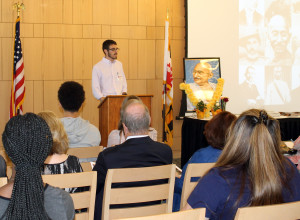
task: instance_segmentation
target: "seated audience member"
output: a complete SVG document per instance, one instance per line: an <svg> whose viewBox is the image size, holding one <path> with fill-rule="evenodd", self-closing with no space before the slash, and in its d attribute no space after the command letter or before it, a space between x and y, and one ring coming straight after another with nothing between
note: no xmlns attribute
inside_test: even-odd
<svg viewBox="0 0 300 220"><path fill-rule="evenodd" d="M150 122L150 117L148 108L143 104L136 100L131 100L126 103L122 117L122 121L126 142L111 148L108 148L100 153L93 170L97 172L97 187L95 209L95 220L101 219L103 194L105 179L108 169L117 168L129 168L146 167L164 165L172 163L172 150L168 145L154 141L149 137L148 133Z"/></svg>
<svg viewBox="0 0 300 220"><path fill-rule="evenodd" d="M0 177L6 177L7 176L6 173L6 163L3 157L0 155Z"/></svg>
<svg viewBox="0 0 300 220"><path fill-rule="evenodd" d="M297 168L300 173L300 135L294 142L293 150L294 149L298 150L296 151L298 152L294 155L286 155L297 167Z"/></svg>
<svg viewBox="0 0 300 220"><path fill-rule="evenodd" d="M72 199L68 193L58 188L43 183L41 176L40 168L43 164L52 146L52 137L51 132L46 122L40 117L32 113L28 113L23 116L19 115L14 117L9 120L2 135L2 139L5 150L12 161L15 167L11 178L7 184L0 188L0 219L51 219L70 220L74 219L74 207Z"/></svg>
<svg viewBox="0 0 300 220"><path fill-rule="evenodd" d="M294 142L294 149L297 149L299 152L300 148L300 135Z"/></svg>
<svg viewBox="0 0 300 220"><path fill-rule="evenodd" d="M206 123L205 127L204 134L209 144L209 146L200 149L195 152L187 163L183 166L181 177L175 179L174 199L173 206L173 211L179 211L180 207L180 203L181 195L184 179L185 173L189 163L213 163L217 161L225 145L225 140L226 134L229 128L232 123L237 117L230 112L224 111L214 116L211 120Z"/></svg>
<svg viewBox="0 0 300 220"><path fill-rule="evenodd" d="M101 138L99 130L94 125L90 124L87 120L83 120L80 116L80 110L85 99L85 92L82 85L76 82L72 81L67 81L61 85L58 91L58 98L60 103L63 110L64 116L61 120L68 136L69 142L69 146L70 148L90 146L99 146L100 144Z"/></svg>
<svg viewBox="0 0 300 220"><path fill-rule="evenodd" d="M300 175L293 164L281 154L280 147L281 140L279 122L270 116L263 110L252 109L242 113L229 129L228 135L224 149L214 167L204 176L200 180L188 199L187 204L184 209L198 208L202 207L206 207L206 218L213 219L234 219L237 209L241 207L270 205L296 201L300 201Z"/></svg>
<svg viewBox="0 0 300 220"><path fill-rule="evenodd" d="M52 112L48 111L44 111L37 114L44 119L48 125L52 134L53 140L53 145L49 155L46 159L42 170L42 174L59 174L70 173L83 172L82 168L80 164L79 160L76 156L68 155L66 154L69 147L67 146L69 145L67 135L61 122L57 116ZM70 188L68 189L64 189L68 192L73 193L77 188Z"/></svg>
<svg viewBox="0 0 300 220"><path fill-rule="evenodd" d="M118 130L112 130L108 138L107 147L111 147L122 143L126 140L125 139L123 127L121 120L124 110L124 108L126 104L129 100L137 100L142 103L142 100L138 97L133 95L129 95L131 96L128 96L123 100L122 105L120 111L120 120L118 126ZM157 131L153 128L149 127L149 131L148 132L149 136L152 140L157 141Z"/></svg>

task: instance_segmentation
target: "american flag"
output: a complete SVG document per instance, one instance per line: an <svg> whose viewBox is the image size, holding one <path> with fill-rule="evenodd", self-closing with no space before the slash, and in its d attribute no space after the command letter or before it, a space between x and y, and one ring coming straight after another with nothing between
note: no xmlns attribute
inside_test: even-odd
<svg viewBox="0 0 300 220"><path fill-rule="evenodd" d="M23 110L22 105L24 101L25 93L25 84L24 71L24 67L22 51L20 37L20 18L18 17L16 21L15 28L15 32L14 53L14 61L13 65L12 84L11 92L10 113L10 118L18 114L22 114Z"/></svg>

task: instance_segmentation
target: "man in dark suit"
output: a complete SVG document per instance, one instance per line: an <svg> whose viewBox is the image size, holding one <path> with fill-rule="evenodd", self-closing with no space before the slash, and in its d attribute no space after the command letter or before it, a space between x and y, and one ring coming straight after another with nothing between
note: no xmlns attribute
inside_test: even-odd
<svg viewBox="0 0 300 220"><path fill-rule="evenodd" d="M148 135L148 131L150 123L150 118L149 111L144 104L137 100L129 100L126 106L121 120L123 125L126 141L122 144L106 149L99 154L95 166L92 170L97 171L97 187L94 219L96 220L101 219L102 210L103 192L105 179L108 169L117 168L127 168L146 167L164 165L172 163L172 151L169 146L152 140Z"/></svg>

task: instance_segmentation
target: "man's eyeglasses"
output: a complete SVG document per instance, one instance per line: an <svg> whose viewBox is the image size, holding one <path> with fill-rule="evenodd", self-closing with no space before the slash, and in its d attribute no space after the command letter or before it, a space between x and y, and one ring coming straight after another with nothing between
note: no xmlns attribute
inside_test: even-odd
<svg viewBox="0 0 300 220"><path fill-rule="evenodd" d="M115 51L119 51L121 49L119 48L111 48L108 50L115 52Z"/></svg>
<svg viewBox="0 0 300 220"><path fill-rule="evenodd" d="M198 70L194 70L193 73L194 74L198 74L203 76L207 74L209 74L209 73Z"/></svg>

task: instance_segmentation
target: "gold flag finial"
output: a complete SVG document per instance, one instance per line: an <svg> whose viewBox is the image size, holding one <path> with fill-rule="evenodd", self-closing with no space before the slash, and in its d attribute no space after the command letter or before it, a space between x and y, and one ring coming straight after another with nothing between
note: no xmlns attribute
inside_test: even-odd
<svg viewBox="0 0 300 220"><path fill-rule="evenodd" d="M17 10L17 17L19 17L21 9L25 10L23 9L25 9L25 5L22 3L18 3L20 2L13 4L13 9Z"/></svg>

